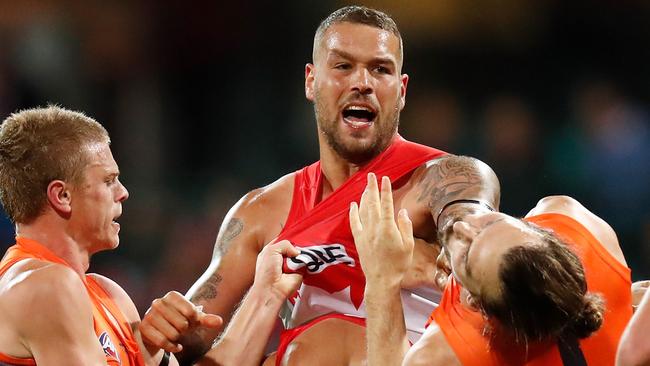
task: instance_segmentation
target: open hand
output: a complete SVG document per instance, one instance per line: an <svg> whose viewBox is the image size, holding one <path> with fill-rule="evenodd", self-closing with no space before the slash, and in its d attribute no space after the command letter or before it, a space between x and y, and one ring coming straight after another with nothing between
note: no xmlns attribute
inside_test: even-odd
<svg viewBox="0 0 650 366"><path fill-rule="evenodd" d="M375 284L393 286L399 286L405 273L411 262L414 244L412 224L405 209L400 210L397 223L395 222L393 200L390 180L387 176L382 178L381 195L380 193L375 175L371 172L368 176L368 182L358 207L354 201L351 205L349 216L351 228L361 265L369 285Z"/></svg>

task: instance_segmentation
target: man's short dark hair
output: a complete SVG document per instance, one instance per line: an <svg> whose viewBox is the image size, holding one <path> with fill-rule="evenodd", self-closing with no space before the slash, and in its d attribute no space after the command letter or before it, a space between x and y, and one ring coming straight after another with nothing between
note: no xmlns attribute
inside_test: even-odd
<svg viewBox="0 0 650 366"><path fill-rule="evenodd" d="M314 39L313 58L315 58L317 48L320 46L323 35L329 27L335 24L345 22L355 24L363 24L393 33L399 39L400 53L400 59L403 58L403 48L401 35L395 21L387 14L381 11L362 6L354 5L350 5L339 9L335 11L322 21L316 31Z"/></svg>

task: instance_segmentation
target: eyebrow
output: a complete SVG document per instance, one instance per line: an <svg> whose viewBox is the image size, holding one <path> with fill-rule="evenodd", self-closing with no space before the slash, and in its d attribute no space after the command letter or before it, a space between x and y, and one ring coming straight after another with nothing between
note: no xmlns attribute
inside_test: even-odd
<svg viewBox="0 0 650 366"><path fill-rule="evenodd" d="M391 58L387 57L373 57L370 63L381 64L385 64L396 65L396 61ZM347 52L337 49L332 49L331 48L330 53L334 55L348 60L354 59L355 57L351 54Z"/></svg>

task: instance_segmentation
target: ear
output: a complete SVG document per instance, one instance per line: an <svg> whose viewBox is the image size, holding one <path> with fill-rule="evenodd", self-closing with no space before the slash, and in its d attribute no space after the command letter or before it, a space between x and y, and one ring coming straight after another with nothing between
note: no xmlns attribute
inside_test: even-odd
<svg viewBox="0 0 650 366"><path fill-rule="evenodd" d="M305 92L306 98L310 101L314 102L314 84L315 72L315 68L314 64L307 63L305 67Z"/></svg>
<svg viewBox="0 0 650 366"><path fill-rule="evenodd" d="M53 209L59 213L65 214L69 214L71 210L72 193L71 192L70 185L60 180L54 180L49 183L47 189L47 197L49 204Z"/></svg>
<svg viewBox="0 0 650 366"><path fill-rule="evenodd" d="M453 229L454 233L466 238L471 239L473 239L476 234L476 230L472 227L466 222L462 221L458 221L453 224Z"/></svg>
<svg viewBox="0 0 650 366"><path fill-rule="evenodd" d="M467 291L466 302L467 306L471 309L475 311L481 311L482 309L478 301L472 294Z"/></svg>
<svg viewBox="0 0 650 366"><path fill-rule="evenodd" d="M410 77L406 74L402 74L401 77L400 98L400 110L402 110L405 106L405 100L409 78Z"/></svg>

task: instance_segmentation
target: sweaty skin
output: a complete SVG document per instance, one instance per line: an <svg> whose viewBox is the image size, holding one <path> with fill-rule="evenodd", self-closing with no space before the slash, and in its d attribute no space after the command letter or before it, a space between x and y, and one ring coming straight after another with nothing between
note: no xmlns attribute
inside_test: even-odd
<svg viewBox="0 0 650 366"><path fill-rule="evenodd" d="M447 341L444 334L435 322L428 327L422 338L409 349L405 344L404 322L401 311L401 299L396 292L395 280L404 272L404 265L381 266L387 257L394 263L407 263L410 253L410 226L406 215L401 212L396 225L392 219L390 187L383 182L380 196L374 177L369 177L368 187L360 209L353 208L350 213L351 224L364 269L369 268L366 272L376 275L367 275L366 298L368 308L367 335L369 362L374 365L460 365L460 361ZM468 287L476 289L485 288L485 281L494 285L492 276L475 274L481 267L494 265L493 261L501 256L502 248L489 244L515 241L522 244L529 233L521 222L507 215L478 209L476 213L463 215L460 220L455 222L453 229L462 238L466 238L474 248L468 248L478 253L470 253L466 259L460 260L459 256L468 251L467 243L447 243L445 249L449 251L455 278L467 282ZM615 260L625 266L625 261L617 239L611 227L575 200L563 195L543 198L527 216L534 216L546 213L558 213L572 218L583 225ZM468 308L474 308L469 292L460 295L461 304ZM467 265L476 267L473 276L468 275ZM493 258L488 258L488 253L493 253ZM363 347L357 344L350 347Z"/></svg>
<svg viewBox="0 0 650 366"><path fill-rule="evenodd" d="M107 365L107 357L95 331L94 305L83 281L94 280L108 295L116 310L108 310L114 321L123 318L138 344L131 354L128 347L124 355L139 365L142 357L145 365L158 365L163 353L159 348L145 348L137 330L140 317L133 302L120 286L106 277L94 274L86 275L91 255L99 251L115 249L119 243L119 225L116 221L122 211L122 204L130 194L118 179L119 169L113 158L108 142L98 142L79 147L89 160L81 170L82 176L79 182L52 180L47 187L47 200L40 215L28 223L17 222L17 240L32 257L15 262L0 278L0 352L13 358L32 359L39 365ZM112 346L120 348L119 339L111 339ZM170 365L177 365L176 360L172 357ZM123 364L131 364L128 359L122 359ZM126 338L128 332L119 332ZM142 356L137 358L138 347ZM1 141L6 144L4 134Z"/></svg>
<svg viewBox="0 0 650 366"><path fill-rule="evenodd" d="M404 108L408 76L401 73L402 62L400 40L393 33L366 25L343 22L331 25L315 47L314 62L305 67L305 92L307 99L314 102L317 122L321 165L323 173L322 200L338 188L373 156L385 149L396 134L399 112ZM288 216L293 192L294 173L282 177L268 186L252 191L243 197L227 214L217 237L211 264L186 295L194 304L201 306L206 313L220 314L227 323L234 309L253 282L255 259L264 246L278 236ZM434 283L435 260L438 255L438 247L424 243L436 240L435 220L439 211L447 202L460 198L478 199L497 209L499 200L498 180L490 168L476 159L448 156L424 164L407 177L394 192L395 210L407 209L413 224L413 233L417 239L414 258L409 272L404 276L403 287L413 287ZM218 331L198 327L182 330L180 340L176 331L165 331L158 320L162 315L153 307L143 319L143 337L155 346L166 347L159 337L150 336L148 329L160 328L157 333L165 335L170 342L183 344L181 358L187 362L198 358L209 349ZM363 109L370 111L371 121L348 114L348 109ZM178 351L180 346L165 348L171 351ZM455 205L454 210L461 210L463 205Z"/></svg>

